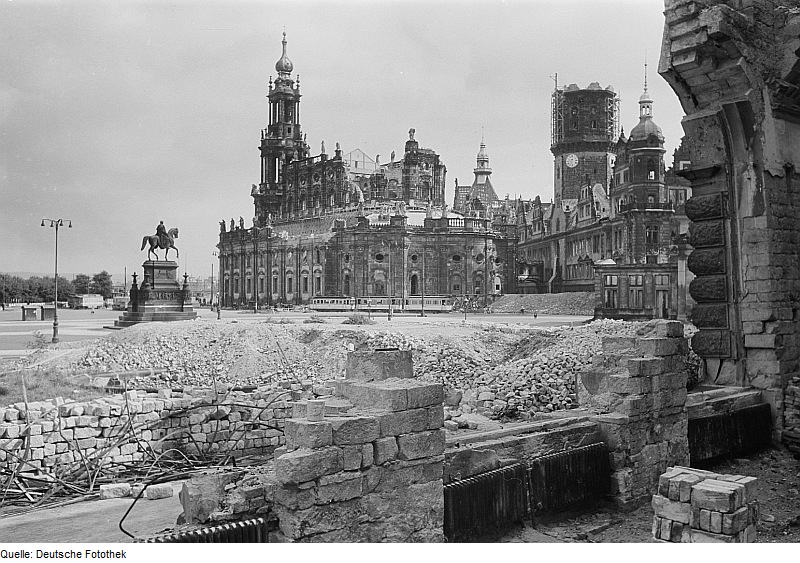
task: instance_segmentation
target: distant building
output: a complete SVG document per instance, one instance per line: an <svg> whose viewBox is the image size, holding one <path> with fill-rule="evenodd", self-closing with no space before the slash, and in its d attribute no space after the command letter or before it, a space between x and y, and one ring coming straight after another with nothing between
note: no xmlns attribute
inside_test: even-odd
<svg viewBox="0 0 800 563"><path fill-rule="evenodd" d="M508 222L509 213L499 213L496 227L483 207L498 200L489 180L491 172L482 142L470 202L464 210L448 209L445 200L446 167L436 151L421 147L411 128L400 159L393 151L385 163L356 149L345 153L337 143L331 155L322 142L320 152L313 156L300 125L300 84L290 76L294 68L286 53L285 33L282 56L276 64L277 78L269 81L269 124L261 133L261 173L259 183L252 186L255 214L249 229L243 219L220 222L220 299L223 307L255 307L282 304L307 304L319 297L349 297L365 300L372 296L392 297L401 311L409 296L448 296L460 303L487 306L494 295L515 290L514 224Z"/></svg>

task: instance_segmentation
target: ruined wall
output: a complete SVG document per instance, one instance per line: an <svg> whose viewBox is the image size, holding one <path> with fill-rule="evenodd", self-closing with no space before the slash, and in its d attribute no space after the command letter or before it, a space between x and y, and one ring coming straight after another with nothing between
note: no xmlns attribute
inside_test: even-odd
<svg viewBox="0 0 800 563"><path fill-rule="evenodd" d="M783 441L791 451L797 455L800 455L800 377L795 377L786 388L784 399L784 406L785 410L784 419L785 425L783 433Z"/></svg>
<svg viewBox="0 0 800 563"><path fill-rule="evenodd" d="M603 337L603 354L596 357L591 368L578 374L576 385L580 406L598 412L590 419L599 425L601 435L609 448L612 473L612 492L615 502L622 507L635 506L657 491L660 475L671 465L689 465L686 376L684 361L688 345L683 336L683 324L679 321L659 321L648 322L637 337Z"/></svg>
<svg viewBox="0 0 800 563"><path fill-rule="evenodd" d="M666 22L659 71L679 97L684 111L685 148L691 161L691 170L680 173L692 181L693 196L686 204L693 250L687 267L696 275L689 288L696 302L691 319L700 330L692 339L692 348L706 361L706 379L719 384L750 385L763 389L773 408L775 434L779 434L783 424L782 388L797 374L800 355L800 264L797 247L800 237L800 182L800 65L796 54L800 45L800 13L790 0L665 0Z"/></svg>
<svg viewBox="0 0 800 563"><path fill-rule="evenodd" d="M25 460L18 470L67 473L89 467L112 471L122 464L149 459L173 448L193 457L222 456L229 452L234 456L271 454L275 448L284 443L283 430L284 420L289 414L288 400L292 396L290 391L277 387L260 389L253 393L231 392L222 386L215 391L211 389L195 389L175 394L167 388L154 393L131 391L86 402L65 402L59 399L44 402L20 403L0 409L0 469L10 470Z"/></svg>

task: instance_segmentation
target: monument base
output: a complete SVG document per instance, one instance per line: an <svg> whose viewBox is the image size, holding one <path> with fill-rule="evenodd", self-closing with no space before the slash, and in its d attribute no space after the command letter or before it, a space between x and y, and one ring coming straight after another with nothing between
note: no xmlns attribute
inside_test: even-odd
<svg viewBox="0 0 800 563"><path fill-rule="evenodd" d="M122 328L145 322L169 322L195 319L198 315L193 309L187 281L188 275L184 274L184 283L182 287L178 282L176 275L178 264L173 261L155 261L149 260L143 263L144 277L141 286L137 287L135 273L130 292L130 300L125 312L114 324L116 328Z"/></svg>

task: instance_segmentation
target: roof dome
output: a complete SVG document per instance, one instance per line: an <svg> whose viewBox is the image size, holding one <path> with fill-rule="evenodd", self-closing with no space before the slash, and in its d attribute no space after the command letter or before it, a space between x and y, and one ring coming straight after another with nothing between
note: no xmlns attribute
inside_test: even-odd
<svg viewBox="0 0 800 563"><path fill-rule="evenodd" d="M651 117L647 116L648 117L641 117L639 122L631 131L628 139L633 141L642 140L646 140L650 135L654 135L661 141L665 140L660 127L654 123Z"/></svg>
<svg viewBox="0 0 800 563"><path fill-rule="evenodd" d="M288 57L286 53L286 33L284 32L282 41L283 49L281 58L277 62L275 66L276 71L280 74L290 74L293 70L293 64Z"/></svg>

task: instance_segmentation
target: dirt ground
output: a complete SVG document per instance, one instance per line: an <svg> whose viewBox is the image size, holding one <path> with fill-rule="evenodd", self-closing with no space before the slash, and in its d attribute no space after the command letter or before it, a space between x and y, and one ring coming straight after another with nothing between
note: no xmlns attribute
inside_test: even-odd
<svg viewBox="0 0 800 563"><path fill-rule="evenodd" d="M758 478L758 498L762 515L757 526L759 543L800 543L800 460L796 459L784 448L778 447L761 451L746 457L722 461L707 469L720 473L752 476ZM500 542L522 543L548 541L571 543L643 543L654 542L651 532L653 513L650 503L646 503L632 512L624 513L606 508L591 513L542 524L529 525L512 530L501 538Z"/></svg>

